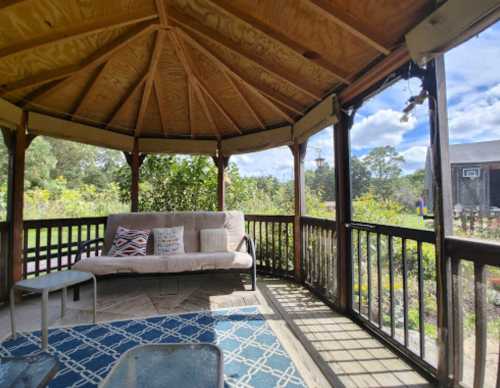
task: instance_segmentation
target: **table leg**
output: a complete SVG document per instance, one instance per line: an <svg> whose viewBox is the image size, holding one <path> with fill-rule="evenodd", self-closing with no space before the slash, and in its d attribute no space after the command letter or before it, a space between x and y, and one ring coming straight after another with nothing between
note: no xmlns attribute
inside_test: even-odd
<svg viewBox="0 0 500 388"><path fill-rule="evenodd" d="M94 275L93 278L93 322L95 325L96 321L96 312L97 294L97 288L96 279Z"/></svg>
<svg viewBox="0 0 500 388"><path fill-rule="evenodd" d="M49 291L45 290L42 293L42 309L41 313L42 321L42 331L41 335L42 345L42 350L47 350L48 346L48 292Z"/></svg>
<svg viewBox="0 0 500 388"><path fill-rule="evenodd" d="M67 289L65 286L61 291L61 317L64 317L66 313L67 295Z"/></svg>
<svg viewBox="0 0 500 388"><path fill-rule="evenodd" d="M16 339L16 335L15 318L15 289L13 286L10 290L10 315L11 323L12 339Z"/></svg>

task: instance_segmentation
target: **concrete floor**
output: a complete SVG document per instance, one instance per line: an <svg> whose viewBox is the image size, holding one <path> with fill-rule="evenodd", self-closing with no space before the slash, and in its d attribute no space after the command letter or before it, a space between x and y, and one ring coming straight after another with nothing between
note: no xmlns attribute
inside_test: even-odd
<svg viewBox="0 0 500 388"><path fill-rule="evenodd" d="M179 276L164 278L119 278L98 280L97 318L99 322L201 310L250 305L258 305L281 342L296 364L305 381L311 387L340 386L353 387L419 387L430 386L427 381L355 323L331 310L304 288L280 279L259 278L257 292L251 292L248 283L236 275L226 274L215 275ZM81 299L77 302L69 300L66 317L60 318L60 293L52 293L49 302L49 327L91 322L92 317L90 284L81 288ZM30 297L20 303L16 310L16 320L19 332L40 329L40 297ZM10 335L9 309L0 306L0 339Z"/></svg>

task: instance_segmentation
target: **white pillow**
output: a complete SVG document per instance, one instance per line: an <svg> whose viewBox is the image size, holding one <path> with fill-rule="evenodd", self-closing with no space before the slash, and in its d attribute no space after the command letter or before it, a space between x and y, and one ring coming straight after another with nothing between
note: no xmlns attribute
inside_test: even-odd
<svg viewBox="0 0 500 388"><path fill-rule="evenodd" d="M228 237L227 230L223 228L218 229L204 229L200 230L200 242L201 252L228 252Z"/></svg>
<svg viewBox="0 0 500 388"><path fill-rule="evenodd" d="M184 253L184 242L183 240L184 226L176 226L178 227L164 228L157 228L153 229L154 239L154 254L159 256L171 254L179 254Z"/></svg>

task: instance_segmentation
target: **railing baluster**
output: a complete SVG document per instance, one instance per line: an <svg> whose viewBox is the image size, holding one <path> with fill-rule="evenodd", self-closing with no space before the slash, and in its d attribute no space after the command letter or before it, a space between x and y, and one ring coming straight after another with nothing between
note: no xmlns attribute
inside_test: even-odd
<svg viewBox="0 0 500 388"><path fill-rule="evenodd" d="M366 241L367 251L366 255L367 265L367 283L368 303L367 301L368 306L368 310L367 317L368 315L368 320L371 321L372 300L371 285L371 262L370 241L370 233L368 230L366 233Z"/></svg>
<svg viewBox="0 0 500 388"><path fill-rule="evenodd" d="M276 222L272 221L271 226L271 245L272 243L271 252L271 265L272 267L271 272L274 273L276 269L276 261L275 242L275 223Z"/></svg>
<svg viewBox="0 0 500 388"><path fill-rule="evenodd" d="M424 293L424 273L422 251L422 242L418 241L417 244L418 275L418 290L419 312L419 323L420 345L420 356L423 360L425 357L425 316Z"/></svg>
<svg viewBox="0 0 500 388"><path fill-rule="evenodd" d="M91 225L90 223L86 223L86 241L90 240L91 238ZM91 245L87 246L87 250L86 251L87 257L90 257L91 251L91 247L89 246Z"/></svg>
<svg viewBox="0 0 500 388"><path fill-rule="evenodd" d="M40 259L39 261L40 253L40 242L41 228L37 226L36 230L35 239L35 276L39 276L40 268Z"/></svg>
<svg viewBox="0 0 500 388"><path fill-rule="evenodd" d="M404 331L404 343L405 347L409 347L409 340L408 317L408 280L407 275L408 267L407 263L406 244L406 240L407 239L403 238L401 247L402 251L402 261L403 293L403 309Z"/></svg>
<svg viewBox="0 0 500 388"><path fill-rule="evenodd" d="M72 225L69 225L67 229L68 229L67 246L67 262L66 266L69 268L71 268L72 262L72 253L71 255L72 249L72 234L73 228L72 230Z"/></svg>
<svg viewBox="0 0 500 388"><path fill-rule="evenodd" d="M487 321L486 298L486 276L485 265L474 261L474 281L475 303L475 334L476 338L475 343L474 385L474 388L480 388L484 386L486 361L487 339Z"/></svg>
<svg viewBox="0 0 500 388"><path fill-rule="evenodd" d="M24 238L23 245L24 256L23 261L23 279L27 278L28 272L28 267L27 269L29 259L27 251L28 251L29 241L29 234L30 230L28 227L24 227L23 240Z"/></svg>
<svg viewBox="0 0 500 388"><path fill-rule="evenodd" d="M270 263L269 254L269 247L268 222L265 222L265 260L266 270L269 274Z"/></svg>
<svg viewBox="0 0 500 388"><path fill-rule="evenodd" d="M381 235L377 232L376 239L376 245L377 267L377 277L378 299L378 325L382 330L383 322L382 297L382 275L381 252Z"/></svg>
<svg viewBox="0 0 500 388"><path fill-rule="evenodd" d="M260 221L259 224L259 248L260 246L259 253L259 259L258 261L262 269L264 267L263 252L263 234L262 221Z"/></svg>
<svg viewBox="0 0 500 388"><path fill-rule="evenodd" d="M361 290L362 280L361 257L361 232L358 228L357 233L357 252L358 274L358 309L360 316L362 313L362 294Z"/></svg>
<svg viewBox="0 0 500 388"><path fill-rule="evenodd" d="M388 238L388 246L389 264L390 298L390 311L391 333L391 338L392 336L394 339L395 333L394 304L394 274L393 251L393 237L389 235Z"/></svg>
<svg viewBox="0 0 500 388"><path fill-rule="evenodd" d="M279 258L278 262L279 272L282 276L283 274L283 251L282 247L283 241L283 224L280 220L279 225L279 237L278 235L279 243Z"/></svg>
<svg viewBox="0 0 500 388"><path fill-rule="evenodd" d="M453 331L454 353L453 357L454 381L457 387L463 379L463 300L463 295L462 272L461 260L457 259L451 259L452 281L452 302L453 324L454 322Z"/></svg>
<svg viewBox="0 0 500 388"><path fill-rule="evenodd" d="M285 222L286 228L286 233L285 231L286 238L285 251L286 263L285 261L286 266L285 267L287 274L290 272L290 266L289 247L289 241L290 243L289 236L289 226L288 221L286 224Z"/></svg>
<svg viewBox="0 0 500 388"><path fill-rule="evenodd" d="M62 269L62 228L60 224L57 229L58 236L57 239L58 243L57 254L57 267L58 271L61 271Z"/></svg>
<svg viewBox="0 0 500 388"><path fill-rule="evenodd" d="M47 229L47 233L46 244L47 242L46 249L46 272L49 273L51 272L51 255L52 251L51 247L52 243L52 228L50 225Z"/></svg>

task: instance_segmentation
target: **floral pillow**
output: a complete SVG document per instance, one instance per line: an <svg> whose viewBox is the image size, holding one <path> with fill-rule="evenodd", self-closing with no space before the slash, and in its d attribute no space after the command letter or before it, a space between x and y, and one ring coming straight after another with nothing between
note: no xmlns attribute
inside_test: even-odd
<svg viewBox="0 0 500 388"><path fill-rule="evenodd" d="M184 253L184 240L183 242L184 226L176 226L178 227L164 228L157 228L153 229L154 239L154 254L159 256L171 254L175 254Z"/></svg>
<svg viewBox="0 0 500 388"><path fill-rule="evenodd" d="M150 232L150 230L140 230L128 229L119 225L116 231L111 248L110 247L109 256L119 257L132 256L146 256L147 243Z"/></svg>

